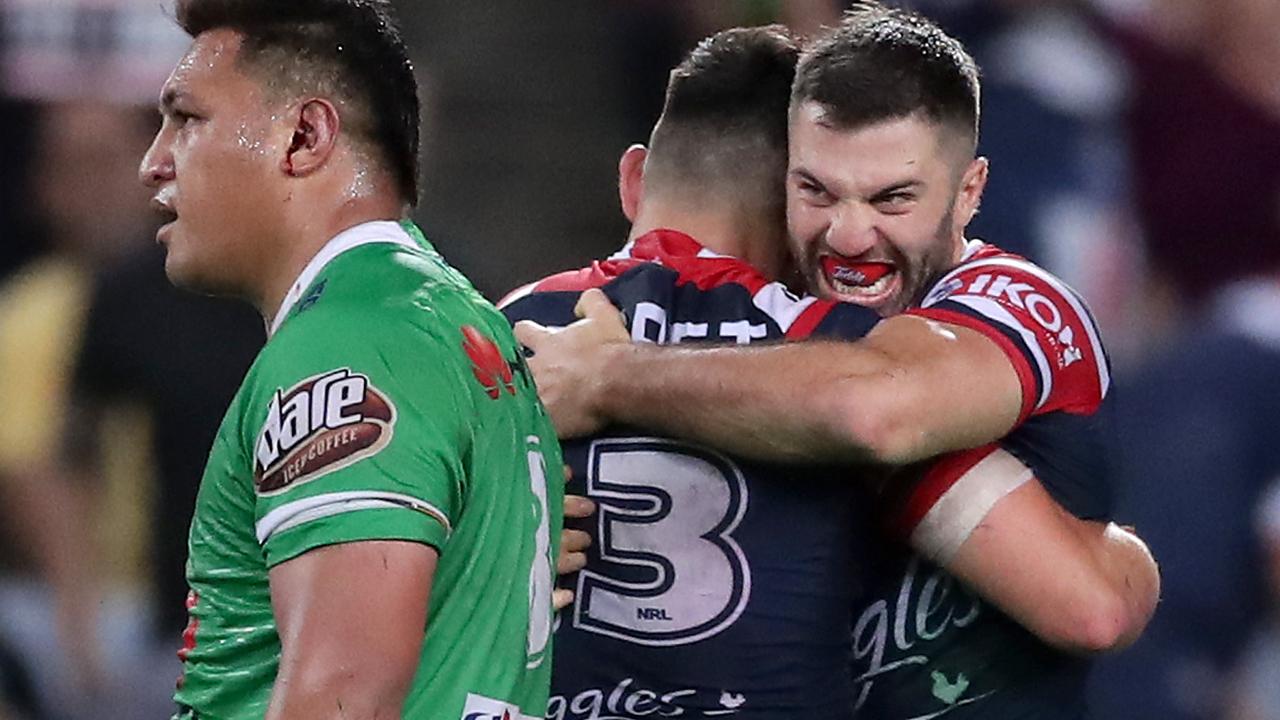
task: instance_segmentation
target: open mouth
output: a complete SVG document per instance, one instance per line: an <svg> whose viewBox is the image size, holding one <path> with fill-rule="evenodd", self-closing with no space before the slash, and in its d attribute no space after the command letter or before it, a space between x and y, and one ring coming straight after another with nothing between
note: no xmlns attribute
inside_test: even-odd
<svg viewBox="0 0 1280 720"><path fill-rule="evenodd" d="M825 279L834 292L844 299L862 304L874 304L883 300L895 289L898 273L893 263L876 261L868 262L851 262L835 256L827 255L822 258L821 263Z"/></svg>
<svg viewBox="0 0 1280 720"><path fill-rule="evenodd" d="M157 233L157 239L164 239L159 236L169 229L178 218L178 213L173 208L166 198L162 194L158 194L150 202L151 208L160 220L162 224Z"/></svg>

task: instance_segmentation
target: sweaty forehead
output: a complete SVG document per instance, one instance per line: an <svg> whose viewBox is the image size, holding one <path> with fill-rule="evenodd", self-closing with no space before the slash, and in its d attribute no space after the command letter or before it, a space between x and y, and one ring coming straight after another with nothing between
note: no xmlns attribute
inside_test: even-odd
<svg viewBox="0 0 1280 720"><path fill-rule="evenodd" d="M237 77L244 77L235 66L242 43L242 36L232 29L214 29L202 33L194 39L188 50L172 71L162 91L162 104L171 95L181 92L189 92L197 88L224 83Z"/></svg>

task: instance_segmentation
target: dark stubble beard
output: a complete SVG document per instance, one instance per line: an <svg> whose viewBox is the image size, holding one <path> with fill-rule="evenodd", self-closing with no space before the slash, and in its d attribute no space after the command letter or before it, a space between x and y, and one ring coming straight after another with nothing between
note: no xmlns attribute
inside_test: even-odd
<svg viewBox="0 0 1280 720"><path fill-rule="evenodd" d="M883 317L890 317L901 313L910 308L918 306L936 282L951 269L954 264L952 253L951 231L954 215L954 208L949 208L934 231L932 241L917 263L913 264L909 262L900 265L899 272L903 275L902 288L898 296L889 303L878 310Z"/></svg>
<svg viewBox="0 0 1280 720"><path fill-rule="evenodd" d="M900 256L895 261L898 271L902 276L902 288L897 297L885 305L875 309L883 317L892 317L920 304L929 291L938 280L953 268L952 245L950 237L955 208L949 208L935 229L931 244L915 265ZM804 259L796 265L792 287L817 295L824 282L822 269L817 261L817 245L810 245L801 250Z"/></svg>

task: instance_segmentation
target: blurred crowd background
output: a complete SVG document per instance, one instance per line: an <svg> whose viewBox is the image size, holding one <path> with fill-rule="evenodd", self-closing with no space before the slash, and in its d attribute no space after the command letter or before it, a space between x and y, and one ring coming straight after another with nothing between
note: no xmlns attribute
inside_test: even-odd
<svg viewBox="0 0 1280 720"><path fill-rule="evenodd" d="M1100 661L1091 692L1098 719L1280 719L1280 489L1280 281L1280 0L917 0L906 3L931 15L968 44L985 71L982 153L992 160L991 182L972 234L1033 258L1064 277L1087 297L1108 335L1120 408L1118 518L1146 537L1163 568L1163 598L1153 623L1136 647ZM179 293L167 286L137 165L159 121L154 110L158 87L187 43L159 0L0 0L0 719L166 717L184 613L186 528L207 449L223 409L264 337L261 320L246 306ZM836 0L581 0L570 2L404 0L398 4L424 91L423 198L415 216L443 253L493 299L519 284L609 253L626 239L615 191L617 157L628 143L643 142L660 106L666 72L699 38L722 27L782 21L805 33L839 18Z"/></svg>

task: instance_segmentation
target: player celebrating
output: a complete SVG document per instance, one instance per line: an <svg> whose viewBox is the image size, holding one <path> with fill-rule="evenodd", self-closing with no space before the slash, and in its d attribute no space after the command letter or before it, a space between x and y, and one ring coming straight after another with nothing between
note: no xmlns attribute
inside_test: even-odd
<svg viewBox="0 0 1280 720"><path fill-rule="evenodd" d="M859 576L867 568L865 502L859 487L838 476L812 479L801 489L786 481L795 469L738 460L688 443L617 433L565 445L565 457L575 469L573 488L604 502L596 553L576 581L577 603L560 621L548 717L557 720L686 715L783 719L846 716L852 699L847 671L849 612ZM799 50L781 27L728 30L704 41L671 75L663 115L653 131L650 149L631 147L621 160L621 191L625 213L633 223L627 248L614 259L539 283L503 306L509 318L568 324L581 289L603 285L633 313L636 336L666 342L736 338L743 341L782 337L801 305L734 254L778 273L786 261L783 181L786 163L786 108ZM847 333L861 333L874 318L857 312L831 315L830 322L853 322ZM782 534L806 549L803 557L777 551Z"/></svg>
<svg viewBox="0 0 1280 720"><path fill-rule="evenodd" d="M200 490L189 540L190 624L183 638L184 675L176 696L180 718L501 718L542 717L549 683L552 565L560 522L560 453L505 319L439 256L403 214L416 199L417 85L387 4L378 0L319 0L303 3L250 0L180 0L176 19L195 40L161 91L163 124L139 171L169 222L158 231L170 279L184 287L244 297L262 311L270 334L219 429Z"/></svg>
<svg viewBox="0 0 1280 720"><path fill-rule="evenodd" d="M919 558L895 558L860 611L854 635L859 706L871 717L1080 717L1084 663L1063 652L1107 649L1133 640L1154 608L1157 581L1153 564L1139 540L1111 525L1068 518L1043 490L1078 517L1105 520L1108 507L1100 427L1110 378L1097 333L1081 301L1055 278L1026 261L962 237L986 184L986 162L977 157L977 69L959 44L920 17L866 5L804 54L792 96L788 212L793 252L805 278L817 292L891 316L859 344L813 343L763 348L664 351L628 343L629 336L596 296L582 299L597 319L552 337L527 327L520 334L535 350L534 368L562 432L592 431L604 418L694 439L750 457L778 460L868 459L900 463L1005 437L1002 451L988 446L935 464L897 519L916 547L983 594L1036 636L954 587L948 576ZM791 325L791 335L801 335L830 312L811 299ZM1034 469L1040 483L1012 469L1015 458Z"/></svg>

